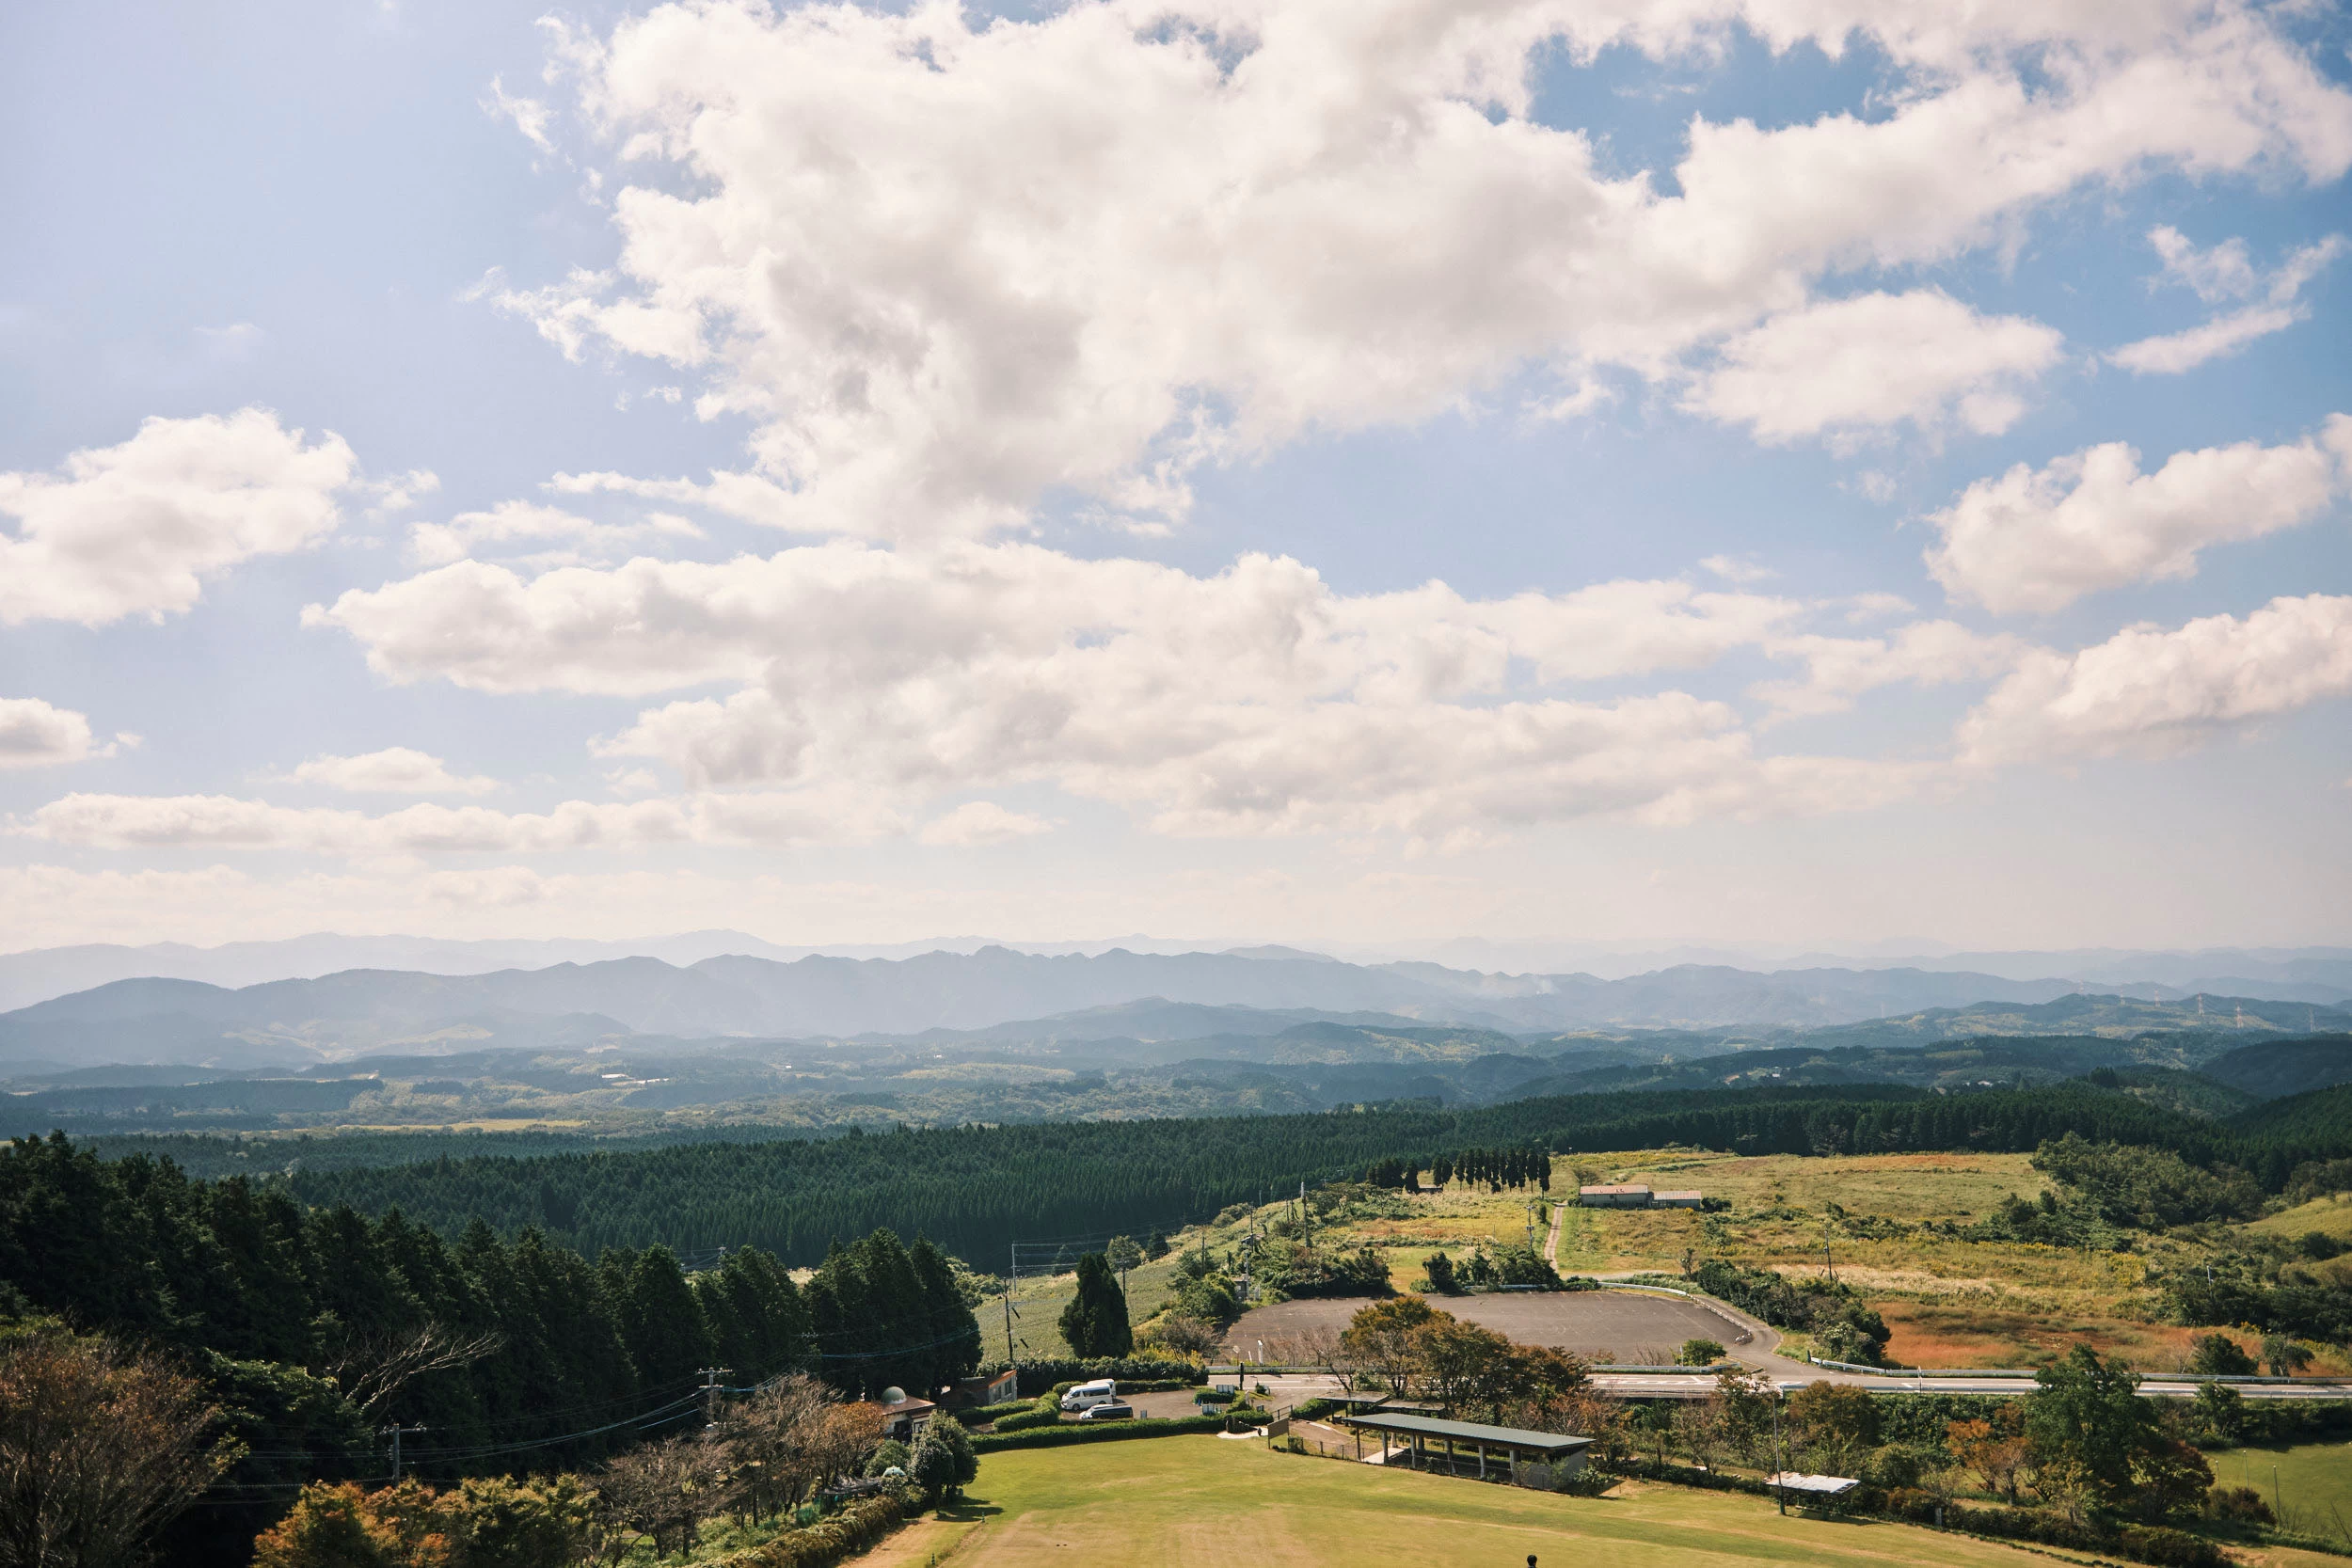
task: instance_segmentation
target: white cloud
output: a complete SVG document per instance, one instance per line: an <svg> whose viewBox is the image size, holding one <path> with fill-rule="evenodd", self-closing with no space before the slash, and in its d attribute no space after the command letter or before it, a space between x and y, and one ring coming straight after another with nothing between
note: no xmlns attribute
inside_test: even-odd
<svg viewBox="0 0 2352 1568"><path fill-rule="evenodd" d="M498 781L486 777L452 775L441 759L410 748L395 747L368 753L346 756L325 755L302 763L289 776L292 782L322 784L350 793L485 795L499 789Z"/></svg>
<svg viewBox="0 0 2352 1568"><path fill-rule="evenodd" d="M421 563L441 564L485 553L485 547L521 540L558 541L575 545L574 557L606 557L648 540L703 539L704 531L687 519L659 513L635 525L598 524L557 508L510 499L486 510L460 513L445 523L420 523L410 530L410 554Z"/></svg>
<svg viewBox="0 0 2352 1568"><path fill-rule="evenodd" d="M2352 596L2279 597L2243 619L2224 614L2194 620L2173 630L2143 624L2072 655L2037 649L1963 722L1958 735L1963 760L1982 764L2126 754L2159 756L2188 750L2226 729L2352 693Z"/></svg>
<svg viewBox="0 0 2352 1568"><path fill-rule="evenodd" d="M899 9L661 7L600 38L563 31L556 51L626 170L658 170L614 191L617 264L534 288L490 281L485 293L575 356L596 347L664 360L699 378L697 411L747 417L772 520L802 530L898 538L977 533L1019 524L1041 495L1059 486L1135 520L1181 515L1200 464L1246 460L1303 434L1417 421L1527 372L1560 382L1613 367L1677 378L1686 358L1772 316L1791 332L1815 285L1833 275L1933 262L2016 237L2019 221L2043 204L2168 168L2199 176L2263 168L2332 181L2352 160L2352 97L2325 80L2263 13L2230 4L1993 6L1915 12L1847 0L1692 0L1660 9L1516 0L1468 9L1446 0L1132 0L1055 7L1033 22L985 19L938 0ZM1612 45L1704 57L1743 24L1778 47L1872 42L1890 61L1889 112L1771 128L1694 120L1670 197L1645 172L1605 174L1587 135L1531 119L1532 65L1553 39L1582 60ZM1893 364L1800 400L1802 428L1878 423L1871 391L1892 388L1912 418L2001 429L2052 344L2044 327L1974 321L1922 380ZM1733 374L1715 394L1729 417L1782 431Z"/></svg>
<svg viewBox="0 0 2352 1568"><path fill-rule="evenodd" d="M1931 430L1955 421L1979 434L1999 434L2024 412L2023 388L2058 359L2062 335L2025 317L1984 317L1937 289L1897 294L1870 293L1787 311L1724 344L1719 364L1688 395L1683 406L1725 422L1745 424L1764 442L1905 424Z"/></svg>
<svg viewBox="0 0 2352 1568"><path fill-rule="evenodd" d="M864 842L903 832L905 820L888 806L838 790L813 789L631 802L565 801L540 815L421 804L379 816L346 810L286 807L224 796L156 797L72 793L12 821L16 832L57 844L105 849L295 850L360 859L447 853L548 853L582 850L634 850L685 844L778 847Z"/></svg>
<svg viewBox="0 0 2352 1568"><path fill-rule="evenodd" d="M1249 555L1213 578L1128 559L1083 561L1034 546L958 544L893 551L837 542L715 564L635 561L606 570L554 570L532 578L477 562L460 563L312 609L310 624L342 627L363 642L373 668L396 680L445 677L484 689L642 693L721 682L736 690L656 706L596 749L609 758L654 758L678 770L691 790L836 785L907 803L947 792L1041 782L1131 808L1166 832L1391 832L1422 838L1605 812L1808 809L1818 787L1842 799L1853 775L1758 763L1733 710L1675 691L1591 702L1550 693L1558 686L1700 667L1787 630L1803 607L1756 594L1698 592L1683 581L1612 582L1569 593L1469 601L1440 582L1402 593L1343 596L1297 562Z"/></svg>
<svg viewBox="0 0 2352 1568"><path fill-rule="evenodd" d="M266 409L247 408L230 416L146 420L133 437L115 447L75 451L56 473L0 472L0 515L18 519L13 535L0 531L0 625L59 619L95 626L140 613L153 618L188 610L201 597L203 578L254 557L297 551L319 542L338 522L337 494L355 483L356 458L341 437L329 434L311 446Z"/></svg>
<svg viewBox="0 0 2352 1568"><path fill-rule="evenodd" d="M1787 717L1842 712L1866 691L1892 684L1935 685L1984 679L2009 671L2026 647L2015 637L1980 635L1947 620L1904 626L1883 638L1841 638L1815 635L1778 639L1766 644L1772 657L1803 660L1807 668L1803 680L1761 683L1750 691Z"/></svg>
<svg viewBox="0 0 2352 1568"><path fill-rule="evenodd" d="M119 746L136 746L137 737L119 735L114 744L93 750L91 727L85 714L56 707L38 698L0 699L0 769L61 765L113 754Z"/></svg>
<svg viewBox="0 0 2352 1568"><path fill-rule="evenodd" d="M1976 482L1949 508L1930 516L1942 540L1925 555L1931 572L1949 593L2000 613L2044 612L2060 609L2085 594L2138 581L2185 578L2194 575L2201 548L2250 539L2306 522L2321 513L2352 483L2352 416L2338 414L2314 436L2274 448L2251 442L2176 453L2153 474L2140 473L2138 453L2125 443L2107 443L2055 460L2037 471L2021 463L1998 478Z"/></svg>
<svg viewBox="0 0 2352 1568"><path fill-rule="evenodd" d="M1040 816L1013 812L993 801L974 800L924 825L916 836L923 844L943 847L982 847L1049 833L1055 825Z"/></svg>
<svg viewBox="0 0 2352 1568"><path fill-rule="evenodd" d="M511 121L521 135L542 152L551 152L555 150L548 132L552 114L546 103L529 97L509 95L503 87L501 77L495 75L490 85L491 98L482 107L495 118Z"/></svg>
<svg viewBox="0 0 2352 1568"><path fill-rule="evenodd" d="M2297 302L2301 288L2345 249L2345 241L2337 234L2298 249L2265 282L2252 267L2243 240L2233 239L2202 252L2169 227L2153 230L2149 237L2164 259L2167 275L2210 302L2265 292L2262 301L2224 314L2194 327L2137 341L2107 354L2108 361L2138 373L2181 373L2309 318L2309 309Z"/></svg>
<svg viewBox="0 0 2352 1568"><path fill-rule="evenodd" d="M1723 554L1716 554L1702 559L1698 563L1703 569L1726 581L1740 585L1772 579L1779 575L1776 570L1749 559Z"/></svg>
<svg viewBox="0 0 2352 1568"><path fill-rule="evenodd" d="M2229 354L2260 338L2282 331L2304 318L2304 312L2289 308L2257 306L2233 312L2179 332L2142 340L2109 353L2106 357L2112 363L2137 373L2177 374Z"/></svg>

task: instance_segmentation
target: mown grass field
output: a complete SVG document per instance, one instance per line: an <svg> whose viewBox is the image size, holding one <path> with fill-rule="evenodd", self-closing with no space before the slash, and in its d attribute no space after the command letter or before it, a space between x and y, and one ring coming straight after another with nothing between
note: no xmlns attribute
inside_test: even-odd
<svg viewBox="0 0 2352 1568"><path fill-rule="evenodd" d="M867 1560L880 1568L926 1563L948 1552L956 1568L1027 1568L1033 1564L1221 1565L1235 1561L1340 1568L1510 1568L1534 1554L1540 1564L1657 1568L1755 1563L1849 1565L1852 1568L1996 1563L2023 1568L2036 1559L2012 1547L1896 1525L1782 1517L1762 1498L1631 1485L1601 1499L1564 1497L1487 1483L1269 1452L1262 1445L1202 1436L1011 1452L986 1457L968 1509L906 1531Z"/></svg>
<svg viewBox="0 0 2352 1568"><path fill-rule="evenodd" d="M2247 1448L2207 1453L2217 1484L2252 1486L2266 1500L2275 1499L2282 1523L2298 1533L2341 1542L2352 1551L2352 1442L2273 1449Z"/></svg>

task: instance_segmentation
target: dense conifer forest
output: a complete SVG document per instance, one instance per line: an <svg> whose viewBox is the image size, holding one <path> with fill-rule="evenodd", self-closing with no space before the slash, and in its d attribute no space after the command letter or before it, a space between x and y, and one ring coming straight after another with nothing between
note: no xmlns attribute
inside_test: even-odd
<svg viewBox="0 0 2352 1568"><path fill-rule="evenodd" d="M105 1163L58 1138L20 1141L0 1151L0 1319L45 1317L173 1354L200 1375L248 1454L184 1524L192 1533L173 1560L199 1560L206 1541L243 1544L310 1479L382 1475L384 1427L406 1426L405 1464L427 1477L579 1466L702 1417L705 1386L741 1388L793 1370L811 1370L847 1393L870 1395L890 1384L923 1389L969 1370L979 1359L979 1331L939 1249L882 1231L830 1246L803 1288L766 1251L738 1247L691 1276L666 1246L606 1248L594 1261L526 1226L510 1241L478 1221L458 1227L453 1242L391 1210L373 1220L341 1204L306 1209L277 1183L195 1180L143 1156Z"/></svg>
<svg viewBox="0 0 2352 1568"><path fill-rule="evenodd" d="M756 1244L791 1265L817 1262L835 1239L882 1227L922 1235L983 1267L1015 1239L1147 1229L1209 1214L1305 1180L1357 1179L1382 1161L1412 1162L1420 1170L1477 1149L1599 1149L1690 1146L1760 1154L1947 1150L2025 1151L2072 1132L2092 1141L2166 1146L2198 1164L2241 1164L2268 1191L2279 1191L2300 1163L2352 1152L2352 1123L2301 1117L2280 1130L2193 1118L2116 1091L2073 1083L2041 1088L1947 1094L1892 1085L1590 1095L1531 1100L1458 1112L1406 1106L1298 1116L974 1127L853 1134L829 1139L516 1159L484 1157L296 1174L284 1186L298 1201L380 1212L398 1207L413 1221L453 1237L477 1217L507 1236L534 1226L583 1250L663 1243L686 1253Z"/></svg>

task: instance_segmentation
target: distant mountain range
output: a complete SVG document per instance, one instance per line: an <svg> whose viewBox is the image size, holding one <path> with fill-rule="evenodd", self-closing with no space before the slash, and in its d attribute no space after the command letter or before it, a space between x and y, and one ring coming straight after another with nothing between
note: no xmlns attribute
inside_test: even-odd
<svg viewBox="0 0 2352 1568"><path fill-rule="evenodd" d="M405 971L455 977L644 957L680 967L728 955L788 962L808 957L902 959L941 953L970 956L996 946L1033 956L1201 955L1335 962L1331 955L1287 947L1131 936L1101 941L1041 943L967 935L893 944L779 945L742 932L720 929L626 941L556 940L473 941L322 933L278 941L233 942L217 946L93 944L0 954L0 1013L128 978L183 979L232 989L288 979L318 978L354 969ZM1652 947L1554 942L1504 943L1465 940L1422 947L1417 955L1344 953L1353 966L1617 981L1695 969L1770 974L1820 971L1917 971L2110 992L2150 1000L2175 1000L2200 994L2335 1006L2352 1003L2352 948L2233 948L2178 951L2094 950L1906 953L1897 942L1859 954L1691 945ZM2015 999L1985 992L1963 1000Z"/></svg>
<svg viewBox="0 0 2352 1568"><path fill-rule="evenodd" d="M1279 948L1165 954L1126 951L1041 955L993 945L969 954L937 951L903 958L708 956L682 965L644 956L464 974L367 968L233 987L169 976L119 979L0 1014L0 1063L189 1062L230 1068L328 1061L389 1050L427 1053L504 1048L579 1049L602 1041L900 1037L989 1043L1129 1039L1146 1042L1280 1035L1305 1025L1470 1028L1520 1038L1613 1029L1801 1031L1869 1023L1923 1040L1963 1031L2029 1034L2197 1026L2298 1034L2352 1024L2352 1013L2326 1006L2248 997L2152 1000L2086 997L2070 979L2012 980L1984 974L1827 968L1769 973L1692 964L1610 981L1588 974L1497 974L1415 962L1359 965Z"/></svg>

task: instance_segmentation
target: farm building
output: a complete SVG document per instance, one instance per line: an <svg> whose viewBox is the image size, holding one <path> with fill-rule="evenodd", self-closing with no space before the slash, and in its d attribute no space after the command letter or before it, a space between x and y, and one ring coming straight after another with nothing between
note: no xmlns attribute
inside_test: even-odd
<svg viewBox="0 0 2352 1568"><path fill-rule="evenodd" d="M1579 1190L1579 1203L1585 1207L1633 1208L1671 1207L1693 1209L1703 1207L1703 1194L1696 1190L1654 1191L1646 1185L1633 1184L1581 1185Z"/></svg>

